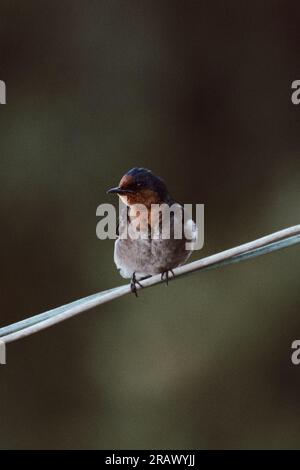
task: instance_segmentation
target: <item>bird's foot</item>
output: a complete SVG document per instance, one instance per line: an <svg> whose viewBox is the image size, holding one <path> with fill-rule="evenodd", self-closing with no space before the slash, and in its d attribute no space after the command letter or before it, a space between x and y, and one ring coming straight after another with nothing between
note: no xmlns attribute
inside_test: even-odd
<svg viewBox="0 0 300 470"><path fill-rule="evenodd" d="M161 280L166 282L167 286L169 281L170 277L170 273L174 279L175 275L172 269L170 270L168 270L161 273Z"/></svg>
<svg viewBox="0 0 300 470"><path fill-rule="evenodd" d="M136 297L138 297L137 291L137 287L135 286L139 285L142 289L143 287L143 285L136 279L136 275L135 272L134 272L131 279L130 288L131 288L131 292L135 294Z"/></svg>

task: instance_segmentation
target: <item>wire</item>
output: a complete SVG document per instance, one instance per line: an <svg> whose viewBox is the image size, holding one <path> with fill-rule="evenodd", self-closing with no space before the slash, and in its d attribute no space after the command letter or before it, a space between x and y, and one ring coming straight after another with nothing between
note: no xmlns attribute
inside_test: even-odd
<svg viewBox="0 0 300 470"><path fill-rule="evenodd" d="M253 241L247 243L198 260L174 269L175 280L180 277L198 271L203 271L228 265L243 261L295 245L300 242L300 225L296 225L279 231ZM103 291L50 310L4 327L0 328L0 338L2 342L8 343L33 334L97 306L108 302L124 295L131 293L130 285L129 284ZM161 275L156 275L141 281L142 286L145 288L162 283ZM138 285L136 289L141 289Z"/></svg>

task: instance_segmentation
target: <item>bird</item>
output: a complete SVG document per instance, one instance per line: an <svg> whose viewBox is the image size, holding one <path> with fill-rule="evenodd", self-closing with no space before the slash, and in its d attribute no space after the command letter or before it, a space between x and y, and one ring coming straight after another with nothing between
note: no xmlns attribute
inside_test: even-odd
<svg viewBox="0 0 300 470"><path fill-rule="evenodd" d="M174 278L173 269L185 263L192 253L191 245L186 249L186 243L197 241L197 227L191 218L187 218L184 207L175 201L171 196L164 181L149 169L134 167L127 172L121 179L117 187L110 188L107 193L117 194L123 203L119 216L118 232L114 248L114 262L122 277L131 280L130 284L132 292L137 296L137 285L143 287L140 281L156 274L161 274L161 278L168 284L171 274ZM132 236L127 228L138 218L138 223L136 227L139 237ZM166 225L164 215L169 215L169 238L163 238L163 230ZM181 239L176 235L179 229L182 234ZM160 209L155 212L153 208Z"/></svg>

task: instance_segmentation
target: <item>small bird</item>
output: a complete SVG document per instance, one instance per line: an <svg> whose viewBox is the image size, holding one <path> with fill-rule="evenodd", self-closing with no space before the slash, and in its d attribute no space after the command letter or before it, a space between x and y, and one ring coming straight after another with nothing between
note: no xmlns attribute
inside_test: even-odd
<svg viewBox="0 0 300 470"><path fill-rule="evenodd" d="M186 243L194 242L197 238L197 230L196 225L191 219L185 220L184 208L173 200L169 193L164 181L149 170L144 168L133 168L122 177L118 186L108 190L107 193L116 193L124 204L119 216L118 237L115 242L114 261L122 277L131 279L131 290L137 297L137 285L142 286L139 281L156 274L161 274L161 278L168 283L170 273L174 276L173 269L185 263L191 254L192 250L186 248ZM136 230L141 234L138 238L131 236L128 230L128 225L134 221L139 216L139 224ZM164 214L169 209L170 218L169 227L170 236L166 240L162 235L165 222ZM153 207L163 208L159 213L153 211ZM177 228L183 236L178 239ZM170 207L175 210L170 212Z"/></svg>

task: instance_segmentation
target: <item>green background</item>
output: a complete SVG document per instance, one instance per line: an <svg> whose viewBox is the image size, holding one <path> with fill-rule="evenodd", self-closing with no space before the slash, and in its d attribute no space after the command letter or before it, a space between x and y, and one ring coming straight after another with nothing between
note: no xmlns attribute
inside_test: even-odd
<svg viewBox="0 0 300 470"><path fill-rule="evenodd" d="M229 248L299 222L299 146L300 107L291 104L291 82L299 78L299 2L273 1L108 1L0 1L0 77L7 85L7 105L0 105L0 176L1 251L0 318L1 326L104 289L123 284L113 263L113 241L96 239L96 208L100 203L116 201L105 190L118 183L121 176L133 166L146 166L165 179L174 198L183 203L205 203L205 247L192 256L196 259ZM300 368L291 364L291 342L300 338L299 245L252 261L204 273L199 273L143 291L139 297L127 296L8 346L7 365L0 368L0 448L187 448L297 448L300 444Z"/></svg>

